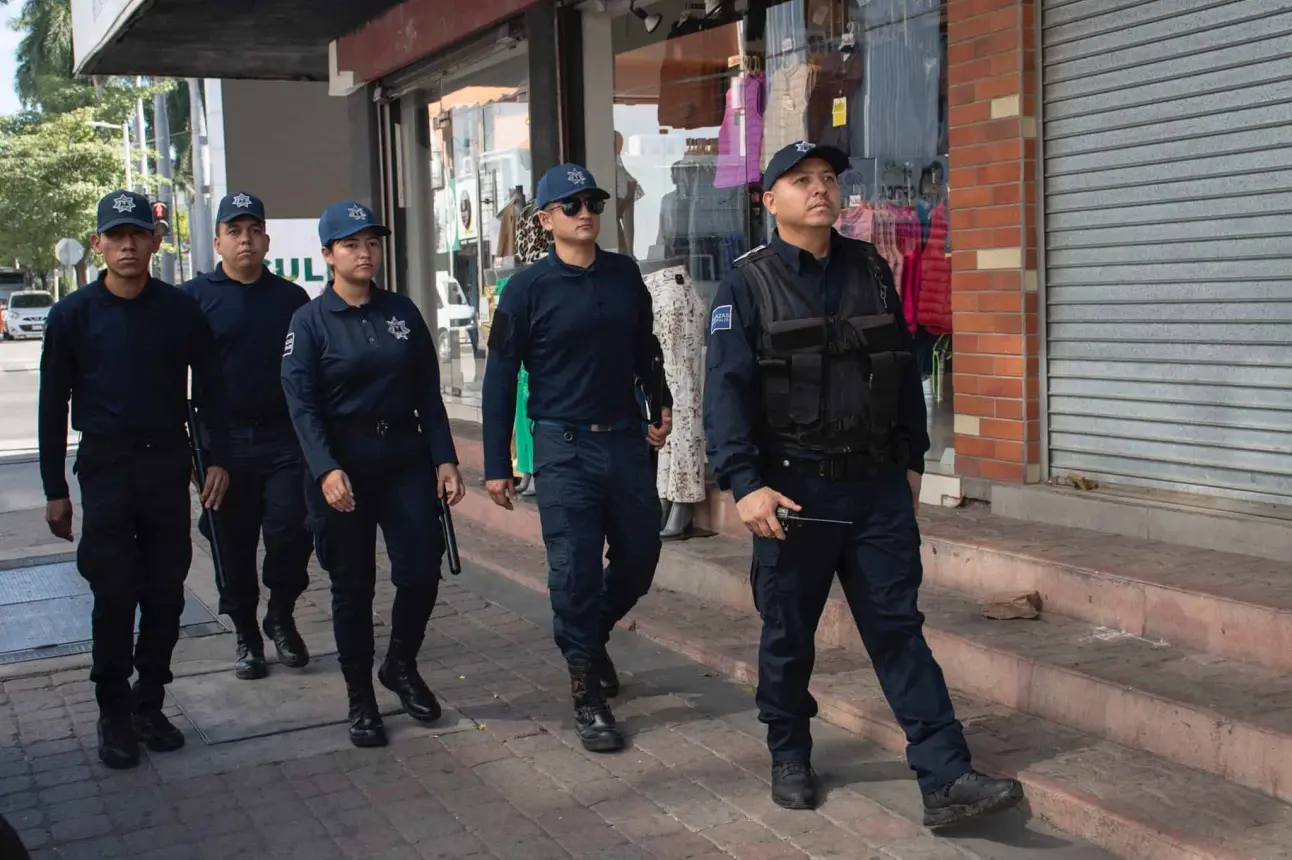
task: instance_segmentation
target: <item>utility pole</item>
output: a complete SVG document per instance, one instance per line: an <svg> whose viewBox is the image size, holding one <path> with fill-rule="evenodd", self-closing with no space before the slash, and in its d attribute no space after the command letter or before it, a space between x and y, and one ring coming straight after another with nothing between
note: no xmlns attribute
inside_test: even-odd
<svg viewBox="0 0 1292 860"><path fill-rule="evenodd" d="M156 144L158 173L160 181L157 199L165 205L170 225L168 243L179 243L176 214L174 210L173 179L170 132L168 112L168 93L163 91L154 94L154 129ZM160 257L160 279L168 283L175 283L175 254L167 250Z"/></svg>
<svg viewBox="0 0 1292 860"><path fill-rule="evenodd" d="M201 80L190 77L187 82L189 90L192 135L193 200L189 215L192 268L190 275L194 276L214 270L212 214L208 197L207 131Z"/></svg>
<svg viewBox="0 0 1292 860"><path fill-rule="evenodd" d="M142 93L136 99L135 122L136 130L135 137L139 150L140 166L139 181L135 191L147 196L148 192L146 179L148 174L148 160L146 143L147 139L145 127L145 119ZM136 76L136 86L142 90L145 80L140 76Z"/></svg>

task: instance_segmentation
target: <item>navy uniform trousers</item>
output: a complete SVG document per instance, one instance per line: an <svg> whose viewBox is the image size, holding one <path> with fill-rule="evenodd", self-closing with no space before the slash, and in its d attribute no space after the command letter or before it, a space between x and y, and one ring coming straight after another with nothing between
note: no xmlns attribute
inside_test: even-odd
<svg viewBox="0 0 1292 860"><path fill-rule="evenodd" d="M314 542L306 523L305 498L301 488L304 474L303 458L292 426L285 421L256 425L235 425L230 428L230 485L218 515L225 582L219 596L219 612L232 618L254 623L260 594L257 578L257 548L263 530L264 553L262 573L264 586L269 590L272 604L280 601L288 611L309 585L308 565ZM199 530L210 542L209 512L204 510L199 520Z"/></svg>
<svg viewBox="0 0 1292 860"><path fill-rule="evenodd" d="M375 652L373 616L376 576L376 540L378 527L382 532L396 593L392 612L391 637L406 643L414 654L420 646L438 595L444 549L438 519L435 471L425 439L416 428L390 428L386 436L365 428L328 427L337 458L350 481L357 509L343 514L330 507L322 495L321 482L307 479L306 498L317 558L331 580L334 634L341 666L361 671L372 668Z"/></svg>
<svg viewBox="0 0 1292 860"><path fill-rule="evenodd" d="M99 437L86 434L79 445L74 468L81 488L82 532L77 551L77 569L93 591L91 680L95 683L97 700L102 711L156 710L162 707L165 686L174 679L170 667L185 604L184 584L192 561L190 479L192 460L186 434L182 431L155 437ZM129 680L136 669L138 676L133 697ZM138 611L138 638L135 642L135 624Z"/></svg>
<svg viewBox="0 0 1292 860"><path fill-rule="evenodd" d="M796 476L771 469L764 481L802 506L801 516L852 521L852 527L808 523L792 527L785 540L755 538L751 577L755 602L763 622L759 654L759 677L756 698L760 720L767 725L768 747L775 761L809 761L812 749L809 722L819 711L808 689L815 658L814 637L836 574L885 696L908 740L907 757L925 794L950 783L971 769L970 756L941 671L924 638L917 594L922 581L921 542L911 493L903 469L894 469L872 479L846 482Z"/></svg>
<svg viewBox="0 0 1292 860"><path fill-rule="evenodd" d="M613 628L651 587L661 550L660 523L662 514L649 447L640 421L603 431L555 422L537 421L534 426L534 474L542 532L549 564L549 589L554 618L554 640L567 660L595 660L601 656Z"/></svg>

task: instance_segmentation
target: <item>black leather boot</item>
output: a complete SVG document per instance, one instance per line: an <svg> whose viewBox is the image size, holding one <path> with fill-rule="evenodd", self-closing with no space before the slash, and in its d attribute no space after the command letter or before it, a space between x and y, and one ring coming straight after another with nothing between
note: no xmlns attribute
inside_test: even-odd
<svg viewBox="0 0 1292 860"><path fill-rule="evenodd" d="M926 827L943 827L961 822L983 815L1002 811L1017 805L1024 799L1022 784L1015 779L994 779L974 771L970 771L948 785L924 796L924 817L923 822Z"/></svg>
<svg viewBox="0 0 1292 860"><path fill-rule="evenodd" d="M387 745L387 737L384 728L384 723L377 703L371 675L371 667L366 667L361 670L344 669L349 705L349 735L351 743L357 747L382 747Z"/></svg>
<svg viewBox="0 0 1292 860"><path fill-rule="evenodd" d="M613 752L623 748L624 740L605 697L599 678L589 661L570 661L568 665L571 682L571 691L574 704L576 733L585 749L595 752Z"/></svg>
<svg viewBox="0 0 1292 860"><path fill-rule="evenodd" d="M787 809L801 810L814 809L819 803L819 787L815 772L809 763L793 761L772 762L772 798L777 805Z"/></svg>
<svg viewBox="0 0 1292 860"><path fill-rule="evenodd" d="M127 769L135 767L139 764L140 756L139 746L132 722L132 715L127 711L101 712L97 727L99 742L98 754L101 761L111 769Z"/></svg>
<svg viewBox="0 0 1292 860"><path fill-rule="evenodd" d="M163 686L154 682L142 682L137 680L132 689L134 702L133 727L136 738L152 752L171 752L181 749L185 744L185 738L182 732L172 724L162 711L165 695Z"/></svg>
<svg viewBox="0 0 1292 860"><path fill-rule="evenodd" d="M378 671L378 680L389 690L397 694L406 713L418 722L430 723L439 719L442 712L436 697L417 671L416 662L416 653L418 649L408 642L391 638L386 658Z"/></svg>
<svg viewBox="0 0 1292 860"><path fill-rule="evenodd" d="M265 617L263 627L265 635L274 643L280 663L290 668L303 668L309 663L310 657L307 647L296 627L293 614L293 607L276 604L272 599Z"/></svg>
<svg viewBox="0 0 1292 860"><path fill-rule="evenodd" d="M621 689L616 669L607 652L603 652L602 656L596 661L595 668L603 695L608 699L617 697Z"/></svg>
<svg viewBox="0 0 1292 860"><path fill-rule="evenodd" d="M236 637L236 658L234 666L235 677L242 680L252 680L264 678L268 675L268 671L264 653L264 642L254 616L249 619L234 619Z"/></svg>

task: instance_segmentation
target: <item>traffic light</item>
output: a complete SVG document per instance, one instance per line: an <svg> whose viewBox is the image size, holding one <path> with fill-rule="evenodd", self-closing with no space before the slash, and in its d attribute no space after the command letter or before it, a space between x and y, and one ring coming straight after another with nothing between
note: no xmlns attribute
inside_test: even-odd
<svg viewBox="0 0 1292 860"><path fill-rule="evenodd" d="M168 207L166 203L158 201L153 203L152 208L156 229L159 234L164 236L170 234L169 213Z"/></svg>

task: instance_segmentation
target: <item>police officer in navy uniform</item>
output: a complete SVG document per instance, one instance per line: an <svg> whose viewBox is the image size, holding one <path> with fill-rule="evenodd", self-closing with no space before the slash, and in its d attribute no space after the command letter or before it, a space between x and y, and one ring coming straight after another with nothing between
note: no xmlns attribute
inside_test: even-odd
<svg viewBox="0 0 1292 860"><path fill-rule="evenodd" d="M235 676L245 680L264 678L268 673L258 618L257 545L264 530L263 580L270 594L263 627L283 665L298 669L309 663L309 653L294 621L294 604L309 585L308 564L314 546L305 522L302 455L289 418L280 380L282 346L293 314L310 299L303 288L271 273L264 263L269 247L263 202L241 191L222 198L217 208L215 248L222 261L212 270L179 287L198 301L215 335L228 394L231 486L217 524L224 568L218 610L233 621L237 637ZM210 519L204 511L198 527L208 541L214 539Z"/></svg>
<svg viewBox="0 0 1292 860"><path fill-rule="evenodd" d="M406 712L418 722L433 722L441 716L441 708L415 664L438 593L444 547L437 521L437 497L456 505L465 494L442 396L435 342L417 306L407 297L381 289L372 280L382 260L382 239L390 234L368 208L354 201L329 206L318 223L323 255L334 276L319 296L295 312L287 335L282 360L282 386L307 465L306 499L318 560L331 579L334 633L349 698L350 740L357 747L385 746L387 739L375 696L372 675L375 651L373 620L377 527L381 527L396 589L388 651L376 677L398 696Z"/></svg>
<svg viewBox="0 0 1292 860"><path fill-rule="evenodd" d="M210 432L210 466L200 496L204 509L219 510L229 483L224 385L211 329L196 302L172 286L149 276L150 260L161 244L148 199L136 193L118 190L99 201L93 247L103 257L105 268L98 280L68 295L50 310L41 358L39 405L40 468L47 502L46 519L53 535L73 540L73 513L65 471L70 397L72 427L82 434L73 470L80 480L84 521L76 565L93 592L93 662L90 675L96 689L100 759L111 768L130 768L139 763L139 740L156 753L182 748L185 736L162 714L165 686L173 680L170 665L186 600L184 586L192 556L189 484L192 460L186 432L189 369L198 382ZM134 637L136 610L139 614L138 640Z"/></svg>
<svg viewBox="0 0 1292 860"><path fill-rule="evenodd" d="M790 809L814 808L819 800L809 725L818 708L808 689L814 660L814 637L836 573L886 697L908 739L908 758L924 796L926 826L941 826L1017 804L1023 793L1017 781L989 779L975 771L940 668L925 641L917 598L922 572L916 509L928 438L921 380L891 269L871 244L842 237L832 228L841 210L837 174L849 168L848 158L836 148L801 141L776 152L765 171L763 203L778 223L774 239L739 259L720 285L711 306L704 412L709 457L720 487L733 493L741 519L753 534L752 587L763 623L756 699L772 758L773 801ZM852 525L803 524L787 532L778 517L778 508Z"/></svg>
<svg viewBox="0 0 1292 860"><path fill-rule="evenodd" d="M606 193L580 165L564 164L549 170L539 181L536 198L542 226L553 234L555 244L547 256L513 276L502 294L491 329L482 397L485 467L488 491L496 504L511 510L515 496L510 450L516 403L517 375L522 363L529 373L528 417L533 421L535 486L548 562L555 640L569 666L577 733L584 747L595 752L621 749L624 740L606 699L617 694L620 680L605 649L612 629L650 588L661 551L658 526L661 516L649 448L662 446L671 428L671 400L665 387L658 405L662 427L646 426L637 396L638 386L656 390L650 379L662 356L653 329L651 298L632 258L602 250L596 245ZM602 549L608 545L606 568L602 568Z"/></svg>

